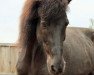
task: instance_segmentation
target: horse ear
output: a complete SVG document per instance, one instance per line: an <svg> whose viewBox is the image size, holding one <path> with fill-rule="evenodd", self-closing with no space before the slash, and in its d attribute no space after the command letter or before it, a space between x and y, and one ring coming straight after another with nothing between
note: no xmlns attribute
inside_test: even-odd
<svg viewBox="0 0 94 75"><path fill-rule="evenodd" d="M32 9L30 10L32 10L31 14L34 14L32 16L36 17L34 16L37 12L38 14L38 8L40 7L41 1L34 1L34 3L32 5ZM37 16L38 18L38 15Z"/></svg>
<svg viewBox="0 0 94 75"><path fill-rule="evenodd" d="M41 2L42 1L35 1L34 6L38 8L40 6Z"/></svg>
<svg viewBox="0 0 94 75"><path fill-rule="evenodd" d="M68 5L71 1L72 0L68 0Z"/></svg>
<svg viewBox="0 0 94 75"><path fill-rule="evenodd" d="M94 43L94 33L93 31L91 38L91 39Z"/></svg>

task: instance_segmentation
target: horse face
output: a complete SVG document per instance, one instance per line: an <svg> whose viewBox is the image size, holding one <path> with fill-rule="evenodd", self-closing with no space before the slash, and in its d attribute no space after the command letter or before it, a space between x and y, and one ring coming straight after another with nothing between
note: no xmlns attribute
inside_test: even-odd
<svg viewBox="0 0 94 75"><path fill-rule="evenodd" d="M54 0L51 1L55 1L53 2L50 1L52 0L48 0L47 3L45 0L39 9L39 12L38 13L40 17L40 22L37 29L37 38L38 40L41 44L42 45L47 57L47 65L49 73L56 75L59 74L59 75L62 74L63 70L64 71L65 66L64 62L65 63L63 56L63 41L65 40L65 36L66 26L68 25L68 21L66 13L66 6L65 7L63 6L66 5L66 3L65 1L65 4L63 2L63 4L57 0L58 1ZM51 5L53 6L50 6Z"/></svg>
<svg viewBox="0 0 94 75"><path fill-rule="evenodd" d="M40 26L38 28L37 34L38 33L37 35L38 39L42 45L45 52L46 52L47 58L47 63L48 71L53 74L61 74L63 71L65 67L63 66L65 66L64 63L64 59L62 54L63 52L62 53L63 49L63 42L65 38L65 33L66 27L68 24L68 20L66 15L62 16L64 17L58 19L54 21L46 22L45 21L41 21Z"/></svg>

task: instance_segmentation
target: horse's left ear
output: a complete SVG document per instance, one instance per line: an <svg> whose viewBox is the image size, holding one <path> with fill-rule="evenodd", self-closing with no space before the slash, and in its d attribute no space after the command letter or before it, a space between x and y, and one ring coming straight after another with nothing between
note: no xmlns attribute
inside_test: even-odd
<svg viewBox="0 0 94 75"><path fill-rule="evenodd" d="M91 38L91 39L93 42L94 44L94 33L93 31Z"/></svg>
<svg viewBox="0 0 94 75"><path fill-rule="evenodd" d="M68 0L68 5L71 1L72 0Z"/></svg>

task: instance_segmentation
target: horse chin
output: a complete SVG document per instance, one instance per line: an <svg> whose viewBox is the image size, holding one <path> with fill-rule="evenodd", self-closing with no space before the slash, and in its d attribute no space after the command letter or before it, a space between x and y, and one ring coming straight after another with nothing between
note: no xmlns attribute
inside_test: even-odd
<svg viewBox="0 0 94 75"><path fill-rule="evenodd" d="M63 75L63 73L58 73L60 74L56 73L55 73L51 71L49 71L49 74L52 75Z"/></svg>

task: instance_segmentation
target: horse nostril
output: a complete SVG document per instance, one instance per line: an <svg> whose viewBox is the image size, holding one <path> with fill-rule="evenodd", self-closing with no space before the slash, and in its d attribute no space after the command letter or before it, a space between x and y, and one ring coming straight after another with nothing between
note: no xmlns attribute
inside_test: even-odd
<svg viewBox="0 0 94 75"><path fill-rule="evenodd" d="M51 68L51 69L54 73L56 71L54 65L52 65Z"/></svg>
<svg viewBox="0 0 94 75"><path fill-rule="evenodd" d="M52 64L51 69L52 71L57 74L62 73L62 68L60 67L56 67L53 65Z"/></svg>

